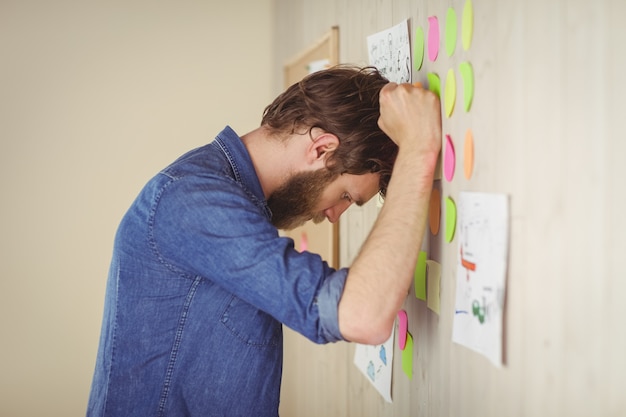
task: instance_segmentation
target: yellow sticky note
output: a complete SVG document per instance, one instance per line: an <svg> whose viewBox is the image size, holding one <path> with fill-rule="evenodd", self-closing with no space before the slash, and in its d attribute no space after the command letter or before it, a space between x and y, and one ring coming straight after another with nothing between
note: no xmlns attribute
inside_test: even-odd
<svg viewBox="0 0 626 417"><path fill-rule="evenodd" d="M455 74L453 69L449 69L447 75L445 84L444 99L445 112L447 117L451 117L455 106L456 96L456 79Z"/></svg>
<svg viewBox="0 0 626 417"><path fill-rule="evenodd" d="M415 294L416 298L426 301L427 297L426 290L426 266L427 254L423 251L419 251L417 263L414 274L414 282Z"/></svg>
<svg viewBox="0 0 626 417"><path fill-rule="evenodd" d="M413 339L411 334L408 331L407 334L405 349L403 350L401 355L402 369L409 379L412 379L413 361Z"/></svg>
<svg viewBox="0 0 626 417"><path fill-rule="evenodd" d="M457 214L456 205L453 199L447 196L445 203L445 216L446 220L445 231L445 238L448 243L452 242L455 233L456 225Z"/></svg>
<svg viewBox="0 0 626 417"><path fill-rule="evenodd" d="M438 314L440 313L440 292L441 270L441 264L435 261L431 260L426 260L427 268L427 284L428 292L427 303L427 307L433 311Z"/></svg>
<svg viewBox="0 0 626 417"><path fill-rule="evenodd" d="M454 9L450 7L447 11L446 19L445 24L445 44L446 52L449 57L452 56L456 47L457 35L457 18L456 13Z"/></svg>
<svg viewBox="0 0 626 417"><path fill-rule="evenodd" d="M459 65L459 70L463 82L464 100L464 107L465 111L469 111L473 100L474 92L474 79L473 68L469 62L464 62Z"/></svg>
<svg viewBox="0 0 626 417"><path fill-rule="evenodd" d="M433 92L439 97L442 95L440 93L441 89L441 84L440 79L438 75L434 73L429 73L427 74L427 78L429 85L429 90Z"/></svg>
<svg viewBox="0 0 626 417"><path fill-rule="evenodd" d="M464 6L462 17L462 45L464 50L468 50L471 44L473 35L473 8L471 0L467 0Z"/></svg>

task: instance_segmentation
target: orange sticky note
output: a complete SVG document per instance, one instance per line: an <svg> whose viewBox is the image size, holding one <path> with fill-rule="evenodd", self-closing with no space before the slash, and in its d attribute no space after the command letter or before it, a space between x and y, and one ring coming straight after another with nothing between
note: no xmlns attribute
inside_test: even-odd
<svg viewBox="0 0 626 417"><path fill-rule="evenodd" d="M474 161L474 146L473 133L471 129L468 129L465 136L464 151L464 174L466 179L470 179L472 175L473 171Z"/></svg>
<svg viewBox="0 0 626 417"><path fill-rule="evenodd" d="M431 193L430 201L429 206L429 224L430 230L433 235L437 235L439 231L440 226L441 210L441 194L438 188L434 188Z"/></svg>

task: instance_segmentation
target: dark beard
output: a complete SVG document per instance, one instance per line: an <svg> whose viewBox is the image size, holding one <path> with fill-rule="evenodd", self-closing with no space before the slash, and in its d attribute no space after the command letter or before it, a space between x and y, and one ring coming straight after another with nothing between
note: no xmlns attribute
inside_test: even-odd
<svg viewBox="0 0 626 417"><path fill-rule="evenodd" d="M321 169L313 172L303 172L292 175L284 184L271 194L267 201L267 203L272 213L271 223L279 229L286 230L290 230L302 225L309 220L313 220L316 224L322 221L326 218L318 213L314 213L314 209L320 198L322 193L329 183L337 176L326 169Z"/></svg>

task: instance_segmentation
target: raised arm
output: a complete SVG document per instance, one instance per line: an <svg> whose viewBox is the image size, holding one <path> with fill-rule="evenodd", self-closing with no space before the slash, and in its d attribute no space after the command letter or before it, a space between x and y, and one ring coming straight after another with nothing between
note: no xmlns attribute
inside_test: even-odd
<svg viewBox="0 0 626 417"><path fill-rule="evenodd" d="M439 100L433 93L411 85L390 83L380 91L380 112L379 127L398 145L399 150L383 206L370 234L350 269L338 311L340 331L345 338L351 341L368 344L378 344L386 341L391 333L396 315L408 294L425 228L434 171L441 146L441 117Z"/></svg>

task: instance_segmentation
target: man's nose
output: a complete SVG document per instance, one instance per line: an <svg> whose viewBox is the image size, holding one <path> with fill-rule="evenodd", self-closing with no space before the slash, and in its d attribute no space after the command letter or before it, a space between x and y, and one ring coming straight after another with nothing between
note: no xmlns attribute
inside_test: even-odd
<svg viewBox="0 0 626 417"><path fill-rule="evenodd" d="M340 216L347 210L352 203L349 201L345 200L333 206L325 210L324 209L324 213L329 222L334 223L338 221Z"/></svg>

